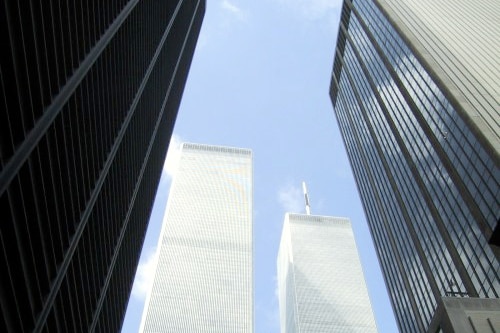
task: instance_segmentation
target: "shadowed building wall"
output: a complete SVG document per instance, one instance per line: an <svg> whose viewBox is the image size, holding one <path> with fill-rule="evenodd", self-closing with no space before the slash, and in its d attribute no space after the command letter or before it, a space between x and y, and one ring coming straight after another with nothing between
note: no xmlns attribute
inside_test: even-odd
<svg viewBox="0 0 500 333"><path fill-rule="evenodd" d="M500 294L499 238L500 198L499 146L500 124L499 94L500 86L500 68L497 55L500 51L498 16L500 2L492 0L469 1L391 0L368 1L344 0L333 69L330 94L376 248L399 326L402 332L426 332L442 296L463 297L498 298Z"/></svg>
<svg viewBox="0 0 500 333"><path fill-rule="evenodd" d="M164 160L205 10L205 1L125 1L20 1L2 0L0 7L0 37L2 48L0 62L1 106L0 117L0 332L116 332L120 330Z"/></svg>

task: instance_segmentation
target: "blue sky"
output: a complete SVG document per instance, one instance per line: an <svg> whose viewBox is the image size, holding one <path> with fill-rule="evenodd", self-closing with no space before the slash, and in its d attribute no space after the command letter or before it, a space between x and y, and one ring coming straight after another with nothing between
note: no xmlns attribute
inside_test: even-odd
<svg viewBox="0 0 500 333"><path fill-rule="evenodd" d="M398 332L357 191L329 97L329 86L341 4L341 0L208 0L206 13L174 130L174 135L158 192L122 332L138 332L146 292L150 286L154 264L154 253L158 239L179 143L190 142L240 147L252 149L254 158L254 213L255 333L279 333L278 303L276 296L276 259L285 212L304 212L301 182L306 181L310 197L312 214L347 217L351 219L378 327L381 333Z"/></svg>

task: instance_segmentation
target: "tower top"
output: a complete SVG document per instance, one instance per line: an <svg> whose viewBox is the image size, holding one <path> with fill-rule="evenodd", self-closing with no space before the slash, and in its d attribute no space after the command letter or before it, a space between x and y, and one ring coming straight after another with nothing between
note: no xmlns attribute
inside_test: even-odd
<svg viewBox="0 0 500 333"><path fill-rule="evenodd" d="M307 189L305 181L303 181L302 184L304 196L305 202L306 213L307 215L311 215L310 209L310 205L309 200Z"/></svg>

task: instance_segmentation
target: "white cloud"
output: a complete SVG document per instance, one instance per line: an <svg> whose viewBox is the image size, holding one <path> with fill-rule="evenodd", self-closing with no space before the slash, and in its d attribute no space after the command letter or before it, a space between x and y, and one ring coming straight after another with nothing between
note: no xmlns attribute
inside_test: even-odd
<svg viewBox="0 0 500 333"><path fill-rule="evenodd" d="M276 273L273 277L273 281L275 285L275 288L274 293L276 301L280 302L279 301L279 288L277 275Z"/></svg>
<svg viewBox="0 0 500 333"><path fill-rule="evenodd" d="M342 4L342 0L278 0L283 4L305 17L305 18L313 20L318 19L325 17L330 17L332 11L336 11L340 9Z"/></svg>
<svg viewBox="0 0 500 333"><path fill-rule="evenodd" d="M227 12L228 12L236 18L240 20L242 20L245 18L245 14L243 10L230 1L228 0L222 0L221 4L221 8Z"/></svg>
<svg viewBox="0 0 500 333"><path fill-rule="evenodd" d="M138 266L132 290L132 295L136 298L141 300L145 299L153 283L156 264L156 252L154 248L143 258L142 257Z"/></svg>
<svg viewBox="0 0 500 333"><path fill-rule="evenodd" d="M269 311L267 314L267 318L269 322L274 323L278 328L280 324L280 319L279 298L279 291L278 280L277 275L274 275L273 280L275 284L275 288L274 293L275 296L274 301L276 305L276 306L273 307L273 311Z"/></svg>
<svg viewBox="0 0 500 333"><path fill-rule="evenodd" d="M170 141L169 147L163 169L163 172L166 173L171 180L177 170L180 159L180 152L182 141L178 135L173 134Z"/></svg>
<svg viewBox="0 0 500 333"><path fill-rule="evenodd" d="M303 198L302 188L298 186L288 185L280 189L278 193L278 197L279 201L283 208L287 212L298 213L303 212L305 205Z"/></svg>
<svg viewBox="0 0 500 333"><path fill-rule="evenodd" d="M235 14L237 14L241 13L241 9L227 0L223 0L221 3L221 7Z"/></svg>

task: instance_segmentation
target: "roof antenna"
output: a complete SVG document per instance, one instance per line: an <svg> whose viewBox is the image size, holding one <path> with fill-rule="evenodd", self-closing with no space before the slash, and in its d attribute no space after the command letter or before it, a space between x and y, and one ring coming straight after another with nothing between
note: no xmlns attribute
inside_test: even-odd
<svg viewBox="0 0 500 333"><path fill-rule="evenodd" d="M306 214L309 215L311 215L310 208L310 206L308 194L306 184L303 180L302 184L303 190L305 201Z"/></svg>

